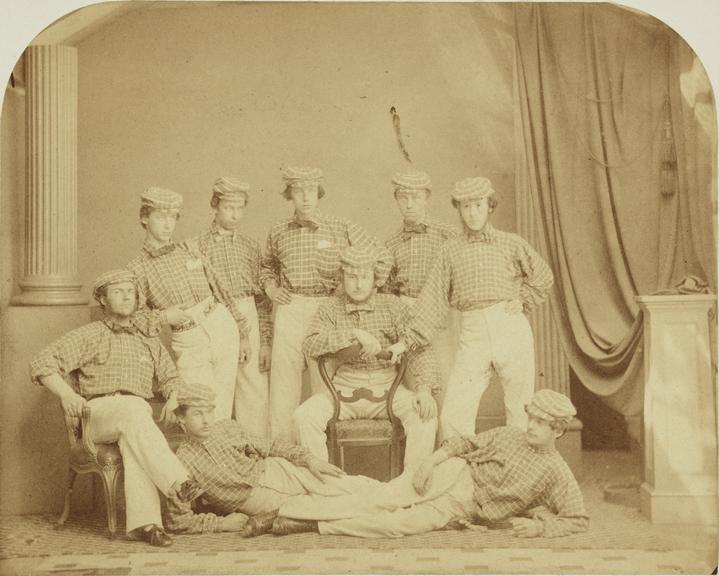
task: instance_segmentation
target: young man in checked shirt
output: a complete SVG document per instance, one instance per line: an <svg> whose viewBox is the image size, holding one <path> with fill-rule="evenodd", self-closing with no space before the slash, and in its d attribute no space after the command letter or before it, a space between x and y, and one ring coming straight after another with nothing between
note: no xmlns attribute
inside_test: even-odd
<svg viewBox="0 0 719 576"><path fill-rule="evenodd" d="M360 356L341 365L333 376L333 383L340 394L352 398L357 391L369 390L375 398L380 397L389 389L396 375L396 367L389 361L375 359L376 354L396 341L400 336L408 319L408 309L396 295L376 293L376 286L383 283L384 277L376 270L378 262L374 252L350 246L344 249L340 257L344 292L322 303L310 326L303 347L305 354L313 359L328 353L334 353L359 342L362 352ZM439 371L435 358L424 349L410 352L407 373L411 375L396 391L391 408L402 423L407 437L404 462L405 469L413 468L433 450L437 427L435 395L440 390ZM300 444L307 447L312 454L324 460L328 459L325 430L334 410L334 404L327 391L313 395L295 410L294 419ZM340 419L387 417L384 401L374 402L365 397L356 401L341 403Z"/></svg>
<svg viewBox="0 0 719 576"><path fill-rule="evenodd" d="M292 414L301 401L302 377L306 362L302 350L302 344L308 327L321 303L334 292L339 283L339 255L341 250L348 245L364 248L374 247L383 252L380 266L388 271L391 265L391 255L363 229L344 218L326 215L318 210L318 204L325 192L322 186L323 175L321 169L305 167L288 167L283 174L285 185L283 195L294 204L294 213L292 217L281 220L272 227L268 237L261 278L263 288L275 306L275 317L270 389L270 426L272 438L292 439ZM312 392L323 389L315 362L309 362Z"/></svg>
<svg viewBox="0 0 719 576"><path fill-rule="evenodd" d="M580 489L571 471L555 447L555 441L563 434L576 411L568 397L547 388L536 393L526 408L528 420L526 431L510 426L495 428L475 436L448 438L412 475L405 474L380 487L369 487L369 492L332 498L313 495L300 495L285 501L273 525L274 534L286 534L305 531L318 531L322 534L339 534L363 537L397 537L446 528L486 529L486 525L509 522L516 537L556 537L587 530L588 519Z"/></svg>
<svg viewBox="0 0 719 576"><path fill-rule="evenodd" d="M140 306L149 308L149 324L158 330L160 324L168 324L172 330L171 346L176 358L178 371L186 383L201 383L213 386L218 396L217 418L232 418L238 362L246 364L251 352L248 339L249 325L227 288L209 263L195 250L184 244L175 244L172 239L183 200L181 194L162 188L152 187L145 190L141 196L140 222L146 231L145 241L140 254L128 264L128 268L136 274L140 291Z"/></svg>
<svg viewBox="0 0 719 576"><path fill-rule="evenodd" d="M393 258L394 264L387 281L381 291L398 295L402 301L411 308L415 303L443 244L447 241L457 236L458 232L454 227L430 217L427 210L427 203L433 185L428 174L417 171L397 172L391 180L394 190L394 197L403 220L402 226L392 234L385 243ZM428 356L434 361L438 362L443 385L447 382L454 359L458 335L458 317L450 310L447 326L437 333L427 351ZM443 395L441 391L437 398L440 407Z"/></svg>
<svg viewBox="0 0 719 576"><path fill-rule="evenodd" d="M381 485L378 481L358 476L347 476L338 468L313 456L303 447L276 439L272 440L247 433L238 421L215 421L213 413L214 393L204 385L182 387L178 399L179 405L175 412L187 439L177 448L177 457L184 463L197 486L203 490L202 506L197 502L193 505L179 501L169 501L167 523L169 530L187 533L205 533L225 531L241 532L245 536L255 536L270 530L279 507L292 496L311 494L336 497L365 492L373 486Z"/></svg>
<svg viewBox="0 0 719 576"><path fill-rule="evenodd" d="M520 236L495 229L490 222L490 217L497 204L491 183L487 178L473 177L456 183L452 195L452 203L458 209L465 232L444 244L419 296L403 340L392 347L395 354L428 344L444 324L448 306L461 311L461 330L458 349L446 389L440 420L442 438L474 434L477 412L481 398L489 383L492 368L497 372L503 388L507 424L522 429L526 427L527 418L523 408L533 394L535 375L533 335L526 314L546 299L553 280L552 272L542 258Z"/></svg>
<svg viewBox="0 0 719 576"><path fill-rule="evenodd" d="M162 528L158 489L171 499L181 496L192 488L187 471L169 447L165 438L154 422L148 399L153 397L153 380L167 400L161 415L165 420L178 405L177 396L181 383L173 363L158 337L147 334L141 321L133 315L137 306L136 278L129 270L115 270L99 276L94 285L94 297L104 308L105 318L74 330L47 346L31 361L30 370L33 382L43 385L60 398L66 418L79 418L85 406L91 409L90 424L92 440L99 443L117 442L123 459L127 533L131 538L145 540L155 546L168 546L172 541ZM76 391L64 378L73 370L78 374Z"/></svg>
<svg viewBox="0 0 719 576"><path fill-rule="evenodd" d="M261 250L257 242L238 229L244 215L249 198L249 185L235 177L221 177L214 184L211 205L215 213L215 217L208 230L197 238L198 249L212 266L227 288L236 305L249 324L249 346L252 351L260 351L249 358L247 362L238 364L234 403L234 416L248 432L260 436L268 436L268 404L269 386L267 372L270 366L272 331L272 304L260 287Z"/></svg>

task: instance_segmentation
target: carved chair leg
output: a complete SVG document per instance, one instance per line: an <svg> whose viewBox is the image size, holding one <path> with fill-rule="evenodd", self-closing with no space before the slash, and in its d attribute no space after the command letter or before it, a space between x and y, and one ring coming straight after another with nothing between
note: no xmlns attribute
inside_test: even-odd
<svg viewBox="0 0 719 576"><path fill-rule="evenodd" d="M77 476L77 473L70 467L68 476L64 499L64 503L62 512L56 523L56 529L61 529L64 525L70 513L71 501L74 483Z"/></svg>
<svg viewBox="0 0 719 576"><path fill-rule="evenodd" d="M106 506L108 527L109 531L109 538L114 539L117 529L117 506L116 489L117 481L121 468L114 466L107 466L102 469L101 475L103 486Z"/></svg>

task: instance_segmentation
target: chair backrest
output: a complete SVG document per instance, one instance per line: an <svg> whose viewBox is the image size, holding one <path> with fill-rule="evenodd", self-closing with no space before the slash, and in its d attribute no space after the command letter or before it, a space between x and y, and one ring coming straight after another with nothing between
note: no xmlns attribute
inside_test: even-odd
<svg viewBox="0 0 719 576"><path fill-rule="evenodd" d="M329 361L333 361L336 368L349 361L358 357L361 351L361 345L354 344L335 353L323 355L318 358L318 368L321 377L332 398L334 407L332 420L339 420L340 406L343 400L333 383L328 371L327 364ZM397 389L404 377L407 366L407 362L406 355L403 355L396 371L395 377L388 391L386 398L386 402L389 420L394 426L395 422L395 416L392 409L393 399ZM377 355L377 359L388 360L391 358L391 352L384 350Z"/></svg>

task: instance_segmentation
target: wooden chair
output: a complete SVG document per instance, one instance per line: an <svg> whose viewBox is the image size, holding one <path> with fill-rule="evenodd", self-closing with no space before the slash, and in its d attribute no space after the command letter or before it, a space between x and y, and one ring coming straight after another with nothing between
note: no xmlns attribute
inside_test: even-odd
<svg viewBox="0 0 719 576"><path fill-rule="evenodd" d="M400 420L393 413L392 404L397 388L403 380L407 365L404 357L399 365L395 378L389 389L380 397L373 396L371 389L363 388L356 389L351 396L346 396L336 389L329 374L327 363L332 361L336 368L349 360L358 356L362 347L358 345L353 345L336 353L322 356L318 359L319 373L333 400L334 412L327 426L327 443L330 462L344 470L346 465L345 448L379 446L387 448L389 455L389 469L390 479L402 473L405 441L405 434ZM361 419L339 420L341 402L350 403L365 399L378 403L385 402L388 419ZM382 351L377 358L386 359L390 358L390 353Z"/></svg>
<svg viewBox="0 0 719 576"><path fill-rule="evenodd" d="M114 539L117 529L117 497L116 493L117 481L123 469L122 457L117 444L95 444L91 438L91 408L85 405L80 419L64 416L70 445L69 462L69 472L63 510L57 522L56 528L62 528L70 513L71 501L74 483L78 474L94 473L99 475L103 485L110 539Z"/></svg>

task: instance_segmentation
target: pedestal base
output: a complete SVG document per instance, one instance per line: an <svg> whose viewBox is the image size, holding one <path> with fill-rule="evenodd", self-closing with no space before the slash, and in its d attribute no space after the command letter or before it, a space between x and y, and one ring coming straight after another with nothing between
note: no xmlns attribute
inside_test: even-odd
<svg viewBox="0 0 719 576"><path fill-rule="evenodd" d="M717 494L687 494L664 492L656 490L646 482L641 485L640 491L641 511L653 524L690 524L717 525Z"/></svg>
<svg viewBox="0 0 719 576"><path fill-rule="evenodd" d="M88 303L88 298L81 291L81 284L73 282L54 281L27 279L20 282L22 292L12 298L11 304L18 306L34 306L83 305Z"/></svg>

